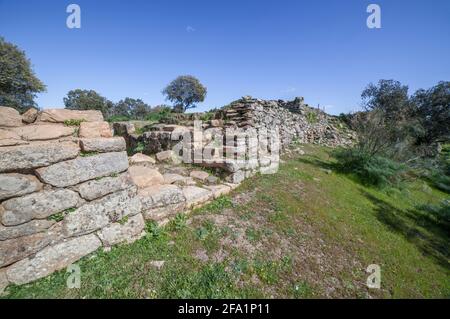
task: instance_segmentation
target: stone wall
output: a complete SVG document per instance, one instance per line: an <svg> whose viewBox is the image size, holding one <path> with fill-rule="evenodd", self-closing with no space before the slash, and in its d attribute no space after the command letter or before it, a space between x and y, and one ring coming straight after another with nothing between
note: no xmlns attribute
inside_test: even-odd
<svg viewBox="0 0 450 319"><path fill-rule="evenodd" d="M304 143L317 143L331 146L348 145L354 141L354 135L333 117L307 107L300 98L290 102L280 101L265 101L246 97L232 103L217 113L215 119L192 126L156 124L143 134L137 134L132 123L114 123L115 138L110 127L99 111L77 111L61 109L39 111L32 109L21 115L12 108L0 107L0 292L10 284L25 284L62 269L102 247L106 248L122 242L131 242L145 235L145 221L149 220L164 224L177 214L187 212L233 190L245 179L257 173L275 173L278 168L279 153L294 140ZM139 152L129 152L137 146L143 146ZM207 172L197 167L209 167Z"/></svg>
<svg viewBox="0 0 450 319"><path fill-rule="evenodd" d="M139 153L129 158L126 152L126 144L123 137L114 137L110 127L98 111L74 111L59 109L42 111L30 110L22 116L12 108L0 107L0 293L10 284L25 284L46 276L71 264L102 247L106 249L113 245L124 242L131 242L145 235L145 219L163 224L179 213L184 213L234 189L237 185L224 182L208 173L176 165L172 160L171 151L159 153L156 159Z"/></svg>
<svg viewBox="0 0 450 319"><path fill-rule="evenodd" d="M0 291L8 284L24 284L45 276L68 265L102 246L108 246L114 243L130 240L141 235L144 227L141 203L137 196L137 188L128 173L128 160L125 142L122 137L114 137L108 123L104 122L102 114L97 111L46 110L42 112L32 109L21 116L15 109L0 107Z"/></svg>
<svg viewBox="0 0 450 319"><path fill-rule="evenodd" d="M258 130L263 129L267 129L278 128L281 141L281 148L285 147L295 140L301 143L307 143L324 145L332 147L350 145L355 142L356 134L334 116L329 115L320 110L312 108L305 104L302 97L298 97L292 101L276 100L263 100L257 99L247 96L230 104L230 105L224 108L222 117L225 121L225 126L237 127L243 129L254 128Z"/></svg>

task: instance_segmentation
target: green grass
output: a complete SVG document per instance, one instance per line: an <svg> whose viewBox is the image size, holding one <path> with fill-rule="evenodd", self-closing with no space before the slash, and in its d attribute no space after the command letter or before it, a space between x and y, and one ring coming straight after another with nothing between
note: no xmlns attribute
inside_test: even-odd
<svg viewBox="0 0 450 319"><path fill-rule="evenodd" d="M189 221L181 214L165 227L159 227L154 223L148 223L146 230L148 235L132 244L117 246L107 253L100 250L78 262L82 272L81 289L68 289L65 284L69 274L63 271L24 286L8 288L7 298L312 298L316 297L387 298L448 298L450 293L448 224L441 217L448 194L424 184L422 180L411 181L400 190L393 189L381 190L364 186L348 176L328 171L335 161L329 149L314 146L302 145L308 155L286 158L277 174L256 176L245 181L236 191L192 212ZM381 265L381 290L368 289L365 284L367 276L365 269L371 264ZM165 265L158 271L150 262L164 259ZM207 255L207 260L198 258L199 251Z"/></svg>

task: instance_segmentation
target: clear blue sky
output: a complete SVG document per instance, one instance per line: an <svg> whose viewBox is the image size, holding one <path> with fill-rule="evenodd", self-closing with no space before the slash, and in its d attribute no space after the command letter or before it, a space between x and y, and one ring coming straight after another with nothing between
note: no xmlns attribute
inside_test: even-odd
<svg viewBox="0 0 450 319"><path fill-rule="evenodd" d="M162 88L179 74L191 74L198 77L208 88L207 100L199 106L198 111L222 106L245 95L268 99L287 99L303 95L308 104L325 106L329 113L351 111L358 107L362 90L369 83L383 78L396 79L410 86L411 91L432 86L441 80L450 80L450 0L322 0L298 1L228 0L181 1L56 0L52 1L20 0L0 0L0 35L24 49L33 63L36 74L47 86L47 92L38 96L39 107L61 107L68 91L76 88L93 89L115 102L127 96L141 99L152 105L163 103ZM71 2L81 6L82 29L67 29L66 24L66 8ZM368 29L366 8L371 3L380 4L382 11L382 29Z"/></svg>

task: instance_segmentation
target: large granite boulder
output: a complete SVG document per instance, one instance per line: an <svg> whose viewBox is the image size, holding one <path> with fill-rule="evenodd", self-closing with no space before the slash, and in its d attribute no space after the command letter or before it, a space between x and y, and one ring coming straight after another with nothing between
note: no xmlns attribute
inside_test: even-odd
<svg viewBox="0 0 450 319"><path fill-rule="evenodd" d="M101 242L95 234L90 234L90 235L74 238L45 248L33 257L24 259L7 268L6 273L8 281L15 284L25 284L46 276L56 271L64 268L101 247Z"/></svg>
<svg viewBox="0 0 450 319"><path fill-rule="evenodd" d="M139 197L141 201L143 210L146 210L159 207L163 207L168 205L181 203L185 201L184 195L180 188L175 185L165 185L159 185L148 187L139 191Z"/></svg>
<svg viewBox="0 0 450 319"><path fill-rule="evenodd" d="M13 108L0 106L0 127L14 127L21 126L23 125L22 120L22 118L18 111L14 109Z"/></svg>
<svg viewBox="0 0 450 319"><path fill-rule="evenodd" d="M9 265L26 257L37 252L45 247L51 243L52 237L45 233L39 233L35 234L18 238L0 241L0 267L3 267Z"/></svg>
<svg viewBox="0 0 450 319"><path fill-rule="evenodd" d="M14 132L19 135L22 139L30 141L48 140L60 138L73 135L75 131L75 128L62 125L54 124L45 124L43 125L29 125L16 128L13 129Z"/></svg>
<svg viewBox="0 0 450 319"><path fill-rule="evenodd" d="M77 193L68 189L60 189L58 190L48 190L23 196L23 197L14 198L4 201L0 206L0 220L3 225L8 226L12 226L22 224L33 219L44 219L54 214L59 213L65 210L79 206L83 202Z"/></svg>
<svg viewBox="0 0 450 319"><path fill-rule="evenodd" d="M101 152L99 153L108 152L118 152L126 150L126 145L125 141L123 137L114 137L112 138L84 138L80 140L80 145L83 152Z"/></svg>
<svg viewBox="0 0 450 319"><path fill-rule="evenodd" d="M0 201L13 197L16 197L39 191L42 189L42 184L35 176L31 175L25 175L13 173L8 174L0 174Z"/></svg>
<svg viewBox="0 0 450 319"><path fill-rule="evenodd" d="M90 233L106 226L112 222L117 222L128 216L130 217L139 214L141 211L141 203L139 199L136 195L136 187L134 187L129 189L111 194L82 206L74 212L67 215L63 221L63 231L66 236L77 236Z"/></svg>
<svg viewBox="0 0 450 319"><path fill-rule="evenodd" d="M129 173L133 181L140 189L164 183L164 178L158 170L156 169L143 166L129 166Z"/></svg>
<svg viewBox="0 0 450 319"><path fill-rule="evenodd" d="M12 226L6 227L0 224L0 241L31 235L37 233L42 232L50 228L56 222L51 220L42 219L40 220L33 220L29 222L16 226Z"/></svg>
<svg viewBox="0 0 450 319"><path fill-rule="evenodd" d="M22 121L28 124L33 123L36 121L39 112L38 110L34 108L30 108L23 114L22 115Z"/></svg>
<svg viewBox="0 0 450 319"><path fill-rule="evenodd" d="M41 180L56 187L65 187L75 185L82 182L93 179L107 176L125 171L128 167L128 158L126 152L113 152L84 157L79 157L73 160L62 162L46 167L38 169L36 171Z"/></svg>
<svg viewBox="0 0 450 319"><path fill-rule="evenodd" d="M97 233L104 246L111 246L123 242L131 243L140 237L143 233L145 226L145 222L142 214L138 214L131 217L122 223L114 223L107 226L102 229Z"/></svg>
<svg viewBox="0 0 450 319"><path fill-rule="evenodd" d="M98 122L104 120L103 116L101 112L96 110L79 110L57 109L47 109L39 113L37 120L37 122L63 123L67 121L75 120L89 122Z"/></svg>
<svg viewBox="0 0 450 319"><path fill-rule="evenodd" d="M17 145L28 144L28 142L21 139L21 137L16 133L10 129L4 129L0 128L0 147L5 146L13 146Z"/></svg>
<svg viewBox="0 0 450 319"><path fill-rule="evenodd" d="M109 138L113 136L113 135L112 131L108 123L109 122L102 121L98 122L83 122L80 124L79 133L79 137L82 138L102 138L100 137Z"/></svg>
<svg viewBox="0 0 450 319"><path fill-rule="evenodd" d="M132 180L128 173L123 173L116 177L105 177L98 180L92 180L78 185L73 188L80 194L80 196L83 198L90 201L118 191L127 189L131 188L135 185Z"/></svg>
<svg viewBox="0 0 450 319"><path fill-rule="evenodd" d="M54 142L52 143L35 143L27 145L13 146L0 148L0 172L8 172L17 170L30 169L51 165L51 164L67 160L72 159L78 156L80 150L77 144L70 142Z"/></svg>

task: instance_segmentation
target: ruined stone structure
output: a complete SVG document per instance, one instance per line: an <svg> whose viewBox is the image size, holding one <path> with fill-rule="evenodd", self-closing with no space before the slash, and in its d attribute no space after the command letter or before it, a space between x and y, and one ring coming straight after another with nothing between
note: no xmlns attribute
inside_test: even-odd
<svg viewBox="0 0 450 319"><path fill-rule="evenodd" d="M0 107L0 292L10 284L25 284L62 269L102 247L107 247L124 242L131 242L145 235L145 220L152 220L162 225L179 213L184 213L236 188L240 182L258 172L267 172L276 164L275 151L282 149L294 140L306 143L319 143L332 146L350 144L354 138L353 134L332 117L309 108L299 98L292 102L258 100L246 97L229 105L216 114L216 118L202 124L207 130L196 139L196 128L176 125L153 125L146 133L138 134L131 123L114 123L114 131L98 111L78 111L59 109L39 111L32 109L21 115L12 108ZM212 154L212 158L201 157L187 166L182 163L188 156L206 153ZM198 166L211 168L216 174L200 170ZM270 135L276 127L278 144ZM132 152L138 146L143 146L140 152ZM188 135L189 143L180 143Z"/></svg>

